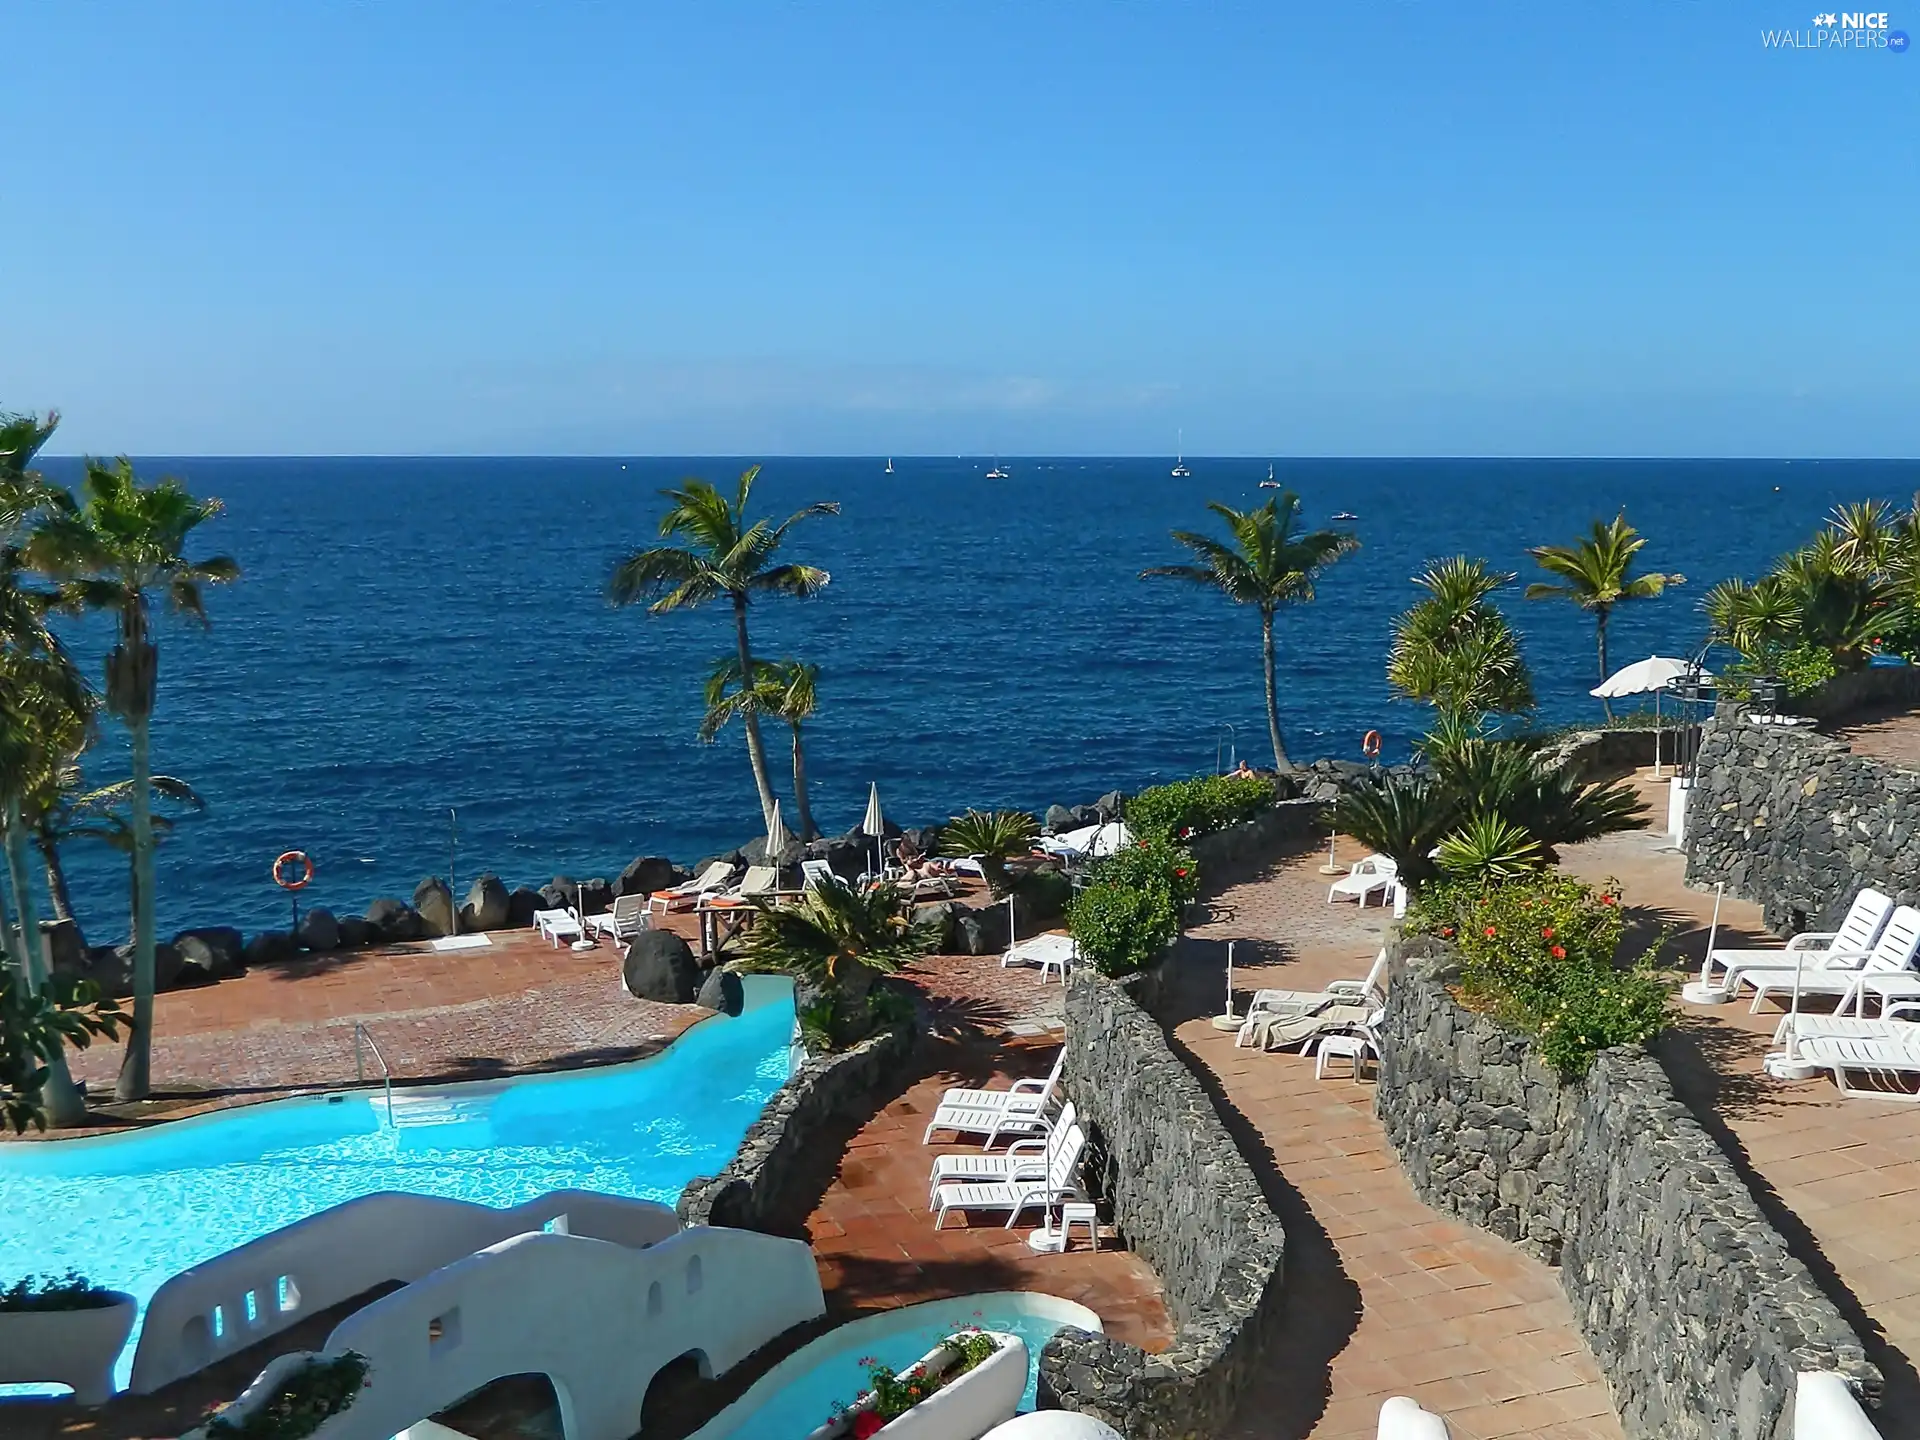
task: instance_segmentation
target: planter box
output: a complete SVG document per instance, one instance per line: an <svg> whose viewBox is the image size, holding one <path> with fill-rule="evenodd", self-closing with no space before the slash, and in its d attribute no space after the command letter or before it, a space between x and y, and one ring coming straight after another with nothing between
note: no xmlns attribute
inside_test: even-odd
<svg viewBox="0 0 1920 1440"><path fill-rule="evenodd" d="M989 1332L1001 1347L981 1364L876 1431L875 1440L974 1440L995 1426L1013 1418L1026 1387L1029 1366L1027 1346L1018 1336L1001 1332ZM814 1431L806 1440L825 1440L850 1433L850 1419L857 1409ZM910 1373L942 1358L942 1348L934 1349L901 1374Z"/></svg>
<svg viewBox="0 0 1920 1440"><path fill-rule="evenodd" d="M0 1383L61 1384L72 1386L76 1403L93 1407L104 1403L114 1394L113 1368L134 1324L137 1303L132 1295L107 1291L104 1304L85 1309L0 1312Z"/></svg>

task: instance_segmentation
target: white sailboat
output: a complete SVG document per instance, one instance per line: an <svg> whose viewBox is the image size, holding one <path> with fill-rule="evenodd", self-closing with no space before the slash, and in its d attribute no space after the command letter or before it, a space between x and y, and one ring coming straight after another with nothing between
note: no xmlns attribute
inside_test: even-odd
<svg viewBox="0 0 1920 1440"><path fill-rule="evenodd" d="M1190 472L1184 464L1183 454L1184 448L1184 434L1183 429L1179 432L1179 444L1176 462L1170 473L1173 477L1184 478L1189 476Z"/></svg>
<svg viewBox="0 0 1920 1440"><path fill-rule="evenodd" d="M888 457L884 473L889 474L894 473L894 464L892 458Z"/></svg>
<svg viewBox="0 0 1920 1440"><path fill-rule="evenodd" d="M997 458L994 465L986 474L987 479L1003 479L1010 478L1009 473L1003 468Z"/></svg>
<svg viewBox="0 0 1920 1440"><path fill-rule="evenodd" d="M1272 489L1279 489L1282 485L1275 479L1274 466L1270 461L1268 478L1259 483L1259 488Z"/></svg>

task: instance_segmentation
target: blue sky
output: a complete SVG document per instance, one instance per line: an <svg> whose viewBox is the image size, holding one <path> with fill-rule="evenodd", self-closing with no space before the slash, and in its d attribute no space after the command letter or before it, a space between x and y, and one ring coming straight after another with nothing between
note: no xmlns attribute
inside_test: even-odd
<svg viewBox="0 0 1920 1440"><path fill-rule="evenodd" d="M63 409L62 449L147 453L1162 453L1183 427L1189 454L1920 455L1920 53L1766 51L1762 27L1807 27L1801 0L1371 4L771 3L644 5L75 3L9 10L10 77L0 92L9 222L0 229L0 405ZM1920 35L1920 7L1889 22Z"/></svg>

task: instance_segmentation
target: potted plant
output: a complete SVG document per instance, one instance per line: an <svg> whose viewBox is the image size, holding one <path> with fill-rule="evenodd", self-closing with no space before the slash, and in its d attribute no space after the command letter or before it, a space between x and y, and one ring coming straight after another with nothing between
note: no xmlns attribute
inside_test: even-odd
<svg viewBox="0 0 1920 1440"><path fill-rule="evenodd" d="M95 1285L71 1269L61 1276L25 1276L0 1291L0 1383L59 1383L72 1387L77 1404L91 1406L103 1404L113 1395L113 1367L133 1327L137 1307L134 1296Z"/></svg>
<svg viewBox="0 0 1920 1440"><path fill-rule="evenodd" d="M183 1440L304 1440L320 1432L329 1420L352 1407L362 1390L370 1384L368 1359L357 1352L346 1351L336 1355L297 1352L275 1358L234 1402L218 1408L202 1426L188 1434Z"/></svg>
<svg viewBox="0 0 1920 1440"><path fill-rule="evenodd" d="M1016 1415L1029 1376L1026 1345L1017 1335L968 1328L950 1335L914 1364L898 1372L874 1360L862 1361L870 1383L851 1405L840 1408L806 1440L970 1440Z"/></svg>

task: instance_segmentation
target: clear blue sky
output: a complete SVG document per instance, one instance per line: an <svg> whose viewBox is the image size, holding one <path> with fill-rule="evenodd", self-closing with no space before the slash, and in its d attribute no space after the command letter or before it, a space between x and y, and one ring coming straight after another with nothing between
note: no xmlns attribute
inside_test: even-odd
<svg viewBox="0 0 1920 1440"><path fill-rule="evenodd" d="M0 88L7 221L0 229L0 406L62 408L61 449L143 453L1164 453L1183 426L1188 454L1920 455L1920 53L1768 52L1761 28L1808 26L1802 0L1443 3L770 3L643 5L70 3L10 6L8 79ZM1891 24L1920 36L1920 13L1893 4Z"/></svg>

